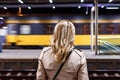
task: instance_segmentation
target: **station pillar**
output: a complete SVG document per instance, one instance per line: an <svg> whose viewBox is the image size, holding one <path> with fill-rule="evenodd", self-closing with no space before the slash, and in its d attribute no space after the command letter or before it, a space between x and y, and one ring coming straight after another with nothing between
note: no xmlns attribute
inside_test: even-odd
<svg viewBox="0 0 120 80"><path fill-rule="evenodd" d="M0 35L0 54L2 51L2 39Z"/></svg>

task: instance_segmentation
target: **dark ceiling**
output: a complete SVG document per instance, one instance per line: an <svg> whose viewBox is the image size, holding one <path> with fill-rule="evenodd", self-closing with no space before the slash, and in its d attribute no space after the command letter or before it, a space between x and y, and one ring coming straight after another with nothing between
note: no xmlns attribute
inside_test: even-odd
<svg viewBox="0 0 120 80"><path fill-rule="evenodd" d="M79 2L82 0L53 0L53 1L52 5L50 2L49 4L49 0L21 0L25 3L21 4L22 3L18 2L18 0L0 0L0 14L3 13L1 14L8 13L15 13L19 12L18 9L20 6L22 9L22 13L28 14L32 14L36 13L34 14L38 13L36 14L43 13L82 13L84 14L87 10L90 11L90 9L94 4L94 0L84 0L84 2L83 3ZM120 8L120 0L114 0L110 3L107 2L110 0L98 0L98 6L100 6L100 9L98 10L102 10L99 12L106 12L106 10L105 9L101 9L102 4L104 6L119 6ZM80 4L81 8L82 9L77 10L79 9L77 8ZM53 11L52 6L55 6L56 7ZM28 6L32 7L31 8L31 10L28 9ZM7 10L3 9L3 7L7 7ZM120 10L118 11L119 13L120 11Z"/></svg>
<svg viewBox="0 0 120 80"><path fill-rule="evenodd" d="M49 0L22 0L24 3L28 4L39 3L43 4L44 3L49 3ZM53 0L53 3L79 3L81 1L79 0ZM3 4L10 4L17 3L15 4L20 3L16 0L0 0L0 3ZM95 1L93 0L84 0L84 3L93 3ZM106 3L110 0L98 0L99 3ZM120 4L120 0L115 0L111 1L114 3L118 3L119 2Z"/></svg>
<svg viewBox="0 0 120 80"><path fill-rule="evenodd" d="M78 3L84 4L87 3L94 3L94 0L85 0L83 1L85 2L81 3L81 0L53 0L53 4L64 4L75 3L79 4ZM49 0L19 0L22 1L25 3L23 4L49 4ZM20 4L18 0L0 0L0 4L2 5L9 4ZM109 0L98 0L98 3L108 3ZM120 3L120 0L112 0L112 3Z"/></svg>

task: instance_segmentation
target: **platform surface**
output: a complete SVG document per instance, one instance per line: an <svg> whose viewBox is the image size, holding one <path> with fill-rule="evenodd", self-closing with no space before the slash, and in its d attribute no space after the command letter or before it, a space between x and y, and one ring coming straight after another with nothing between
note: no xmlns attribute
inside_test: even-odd
<svg viewBox="0 0 120 80"><path fill-rule="evenodd" d="M0 53L0 59L38 59L39 55L40 55L41 49L5 49L1 52L3 53ZM84 49L86 50L83 50L85 54L87 59L120 59L120 55L95 55L95 51L92 51L88 49Z"/></svg>

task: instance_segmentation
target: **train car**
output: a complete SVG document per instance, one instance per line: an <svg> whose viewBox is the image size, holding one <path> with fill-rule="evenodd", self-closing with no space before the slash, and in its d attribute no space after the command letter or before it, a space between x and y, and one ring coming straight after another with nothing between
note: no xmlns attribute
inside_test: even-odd
<svg viewBox="0 0 120 80"><path fill-rule="evenodd" d="M67 15L51 15L53 14L48 15L42 14L44 15L34 16L9 16L5 18L5 22L7 27L8 27L8 35L6 37L6 43L7 45L18 46L46 46L50 45L50 41L51 35L53 32L55 24L60 20L65 19L70 20L74 23L76 30L75 42L75 46L80 46L82 48L90 48L91 42L91 37L90 32L91 34L90 23L90 16L88 15L71 14ZM120 45L120 41L119 37L120 31L120 19L119 15L116 15L109 17L109 15L101 15L98 21L98 39L101 40L106 40L116 45ZM116 43L115 39L117 35L117 41Z"/></svg>
<svg viewBox="0 0 120 80"><path fill-rule="evenodd" d="M89 40L85 41L83 40L87 39L91 39L89 38L90 36L90 31L83 31L83 28L80 26L86 27L87 29L91 28L89 27L90 23L89 20L87 18L89 16L85 17L84 16L84 21L82 16L81 18L79 15L72 15L71 17L68 15L42 15L38 16L21 16L11 17L7 17L6 20L5 20L8 27L8 35L6 37L6 41L7 39L6 43L9 45L22 46L45 46L50 45L50 41L51 35L53 32L55 24L60 20L65 19L72 20L76 27L76 34L75 41L75 45L84 45L82 46L86 45L86 46L90 45L90 41ZM85 19L86 18L86 20Z"/></svg>

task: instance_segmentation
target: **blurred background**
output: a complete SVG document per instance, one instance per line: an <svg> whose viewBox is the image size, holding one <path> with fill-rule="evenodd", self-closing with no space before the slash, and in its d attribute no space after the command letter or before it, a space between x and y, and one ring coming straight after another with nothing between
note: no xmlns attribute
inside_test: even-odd
<svg viewBox="0 0 120 80"><path fill-rule="evenodd" d="M60 20L71 20L74 24L76 29L75 42L75 47L84 51L86 55L87 61L90 80L119 80L120 78L120 54L120 0L0 0L0 55L0 80L35 80L35 74L37 67L37 59L43 47L48 46L50 45L50 41L52 34L53 33L55 24Z"/></svg>

